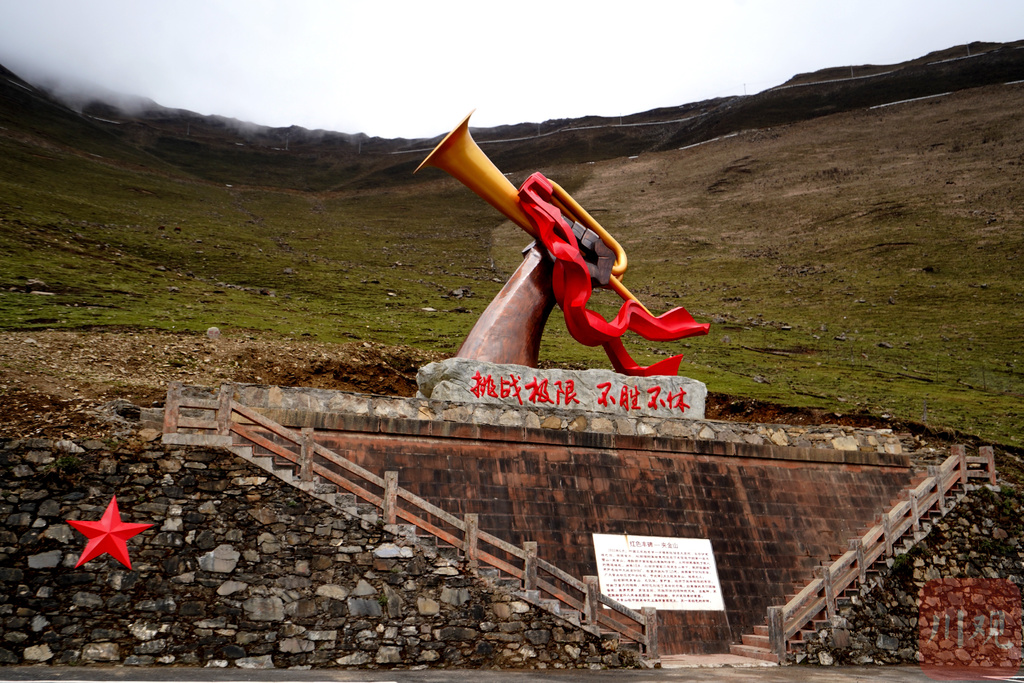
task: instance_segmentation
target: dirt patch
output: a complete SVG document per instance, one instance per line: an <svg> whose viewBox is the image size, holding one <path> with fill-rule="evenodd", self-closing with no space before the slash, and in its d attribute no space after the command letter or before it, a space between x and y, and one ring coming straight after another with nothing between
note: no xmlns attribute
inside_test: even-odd
<svg viewBox="0 0 1024 683"><path fill-rule="evenodd" d="M308 387L407 397L415 395L417 368L444 356L410 347L361 342L331 344L252 333L213 338L197 334L105 329L73 332L63 331L9 332L0 334L0 434L7 437L107 438L123 432L133 417L133 407L162 406L169 381L214 387L224 382L255 383ZM800 425L837 424L848 426L886 428L918 434L924 443L966 442L972 440L960 434L932 431L926 426L861 413L841 414L810 408L800 408L709 392L706 413L709 419Z"/></svg>
<svg viewBox="0 0 1024 683"><path fill-rule="evenodd" d="M214 387L224 382L247 382L323 388L400 396L414 396L416 372L421 365L440 359L442 355L411 348L359 342L331 344L257 334L246 334L212 339L204 335L118 330L92 330L84 332L50 331L0 333L0 433L9 437L43 436L52 438L109 437L124 429L123 402L144 407L162 404L170 381Z"/></svg>
<svg viewBox="0 0 1024 683"><path fill-rule="evenodd" d="M909 431L911 425L902 421L859 413L849 414L837 413L813 408L793 407L741 397L709 392L706 403L706 417L710 419L771 424L809 425L834 424L862 428L891 429L895 431Z"/></svg>
<svg viewBox="0 0 1024 683"><path fill-rule="evenodd" d="M417 390L416 377L419 367L433 361L442 359L442 355L411 348L362 342L340 346L332 353L322 352L312 357L290 357L282 358L271 349L259 348L247 349L236 358L240 369L235 373L251 376L256 371L261 378L261 382L286 386L298 386L408 397L414 396Z"/></svg>
<svg viewBox="0 0 1024 683"><path fill-rule="evenodd" d="M0 391L0 423L5 437L41 436L59 438L82 436L110 436L116 429L115 425L102 420L97 413L98 406L92 401L63 399L48 393L20 387L9 387Z"/></svg>

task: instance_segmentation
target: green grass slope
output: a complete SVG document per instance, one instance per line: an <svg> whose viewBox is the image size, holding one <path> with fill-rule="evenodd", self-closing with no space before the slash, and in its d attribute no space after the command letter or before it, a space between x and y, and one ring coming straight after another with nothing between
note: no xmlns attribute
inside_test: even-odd
<svg viewBox="0 0 1024 683"><path fill-rule="evenodd" d="M690 341L691 372L717 390L795 404L921 419L927 404L928 420L1020 446L1024 423L1021 351L1024 346L1024 281L1021 277L1024 235L1024 84L966 90L942 98L827 117L804 123L748 133L687 150L642 156L631 162L597 163L577 196L627 248L633 265L629 281L653 301L686 305L694 313L716 322L708 339Z"/></svg>

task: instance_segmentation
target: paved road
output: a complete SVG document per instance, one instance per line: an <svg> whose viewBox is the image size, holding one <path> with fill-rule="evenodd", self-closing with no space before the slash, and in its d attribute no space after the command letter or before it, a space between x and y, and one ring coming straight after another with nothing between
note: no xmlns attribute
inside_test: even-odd
<svg viewBox="0 0 1024 683"><path fill-rule="evenodd" d="M96 682L123 683L236 683L244 681L259 683L531 683L650 683L684 681L739 683L757 682L836 683L870 682L885 683L923 683L931 680L918 667L835 667L826 669L817 667L717 668L684 668L637 671L503 671L458 669L410 671L325 671L213 669L203 668L86 668L33 666L0 668L0 683L17 682L49 683ZM1009 680L1024 682L1024 675ZM980 676L965 680L987 680Z"/></svg>

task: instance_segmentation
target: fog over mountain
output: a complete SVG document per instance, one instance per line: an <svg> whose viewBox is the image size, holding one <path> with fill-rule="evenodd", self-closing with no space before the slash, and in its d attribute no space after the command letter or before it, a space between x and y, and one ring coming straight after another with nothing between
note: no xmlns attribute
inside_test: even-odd
<svg viewBox="0 0 1024 683"><path fill-rule="evenodd" d="M7 2L0 2L0 62L32 79L54 78L140 96L167 106L279 127L298 126L384 137L434 137L475 107L477 124L484 127L590 116L611 117L707 99L754 94L783 83L794 74L836 66L899 63L933 51L977 41L1019 40L1024 20L1024 4L1014 0L915 0L824 3L801 0L724 0L712 3L641 0L626 6L602 6L575 0L548 4L542 12L516 10L503 5L450 0L433 2L353 3L307 0L283 3L266 0L182 0L170 6L121 0Z"/></svg>

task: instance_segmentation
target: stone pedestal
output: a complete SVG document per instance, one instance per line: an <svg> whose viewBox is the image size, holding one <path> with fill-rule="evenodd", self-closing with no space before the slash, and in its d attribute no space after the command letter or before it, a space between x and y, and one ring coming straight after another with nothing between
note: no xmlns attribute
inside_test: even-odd
<svg viewBox="0 0 1024 683"><path fill-rule="evenodd" d="M707 385L693 379L677 376L632 377L601 369L580 371L553 369L543 370L520 365L488 363L464 358L454 358L430 364L420 369L417 379L420 396L437 401L492 404L513 407L524 406L603 413L616 416L704 419Z"/></svg>

